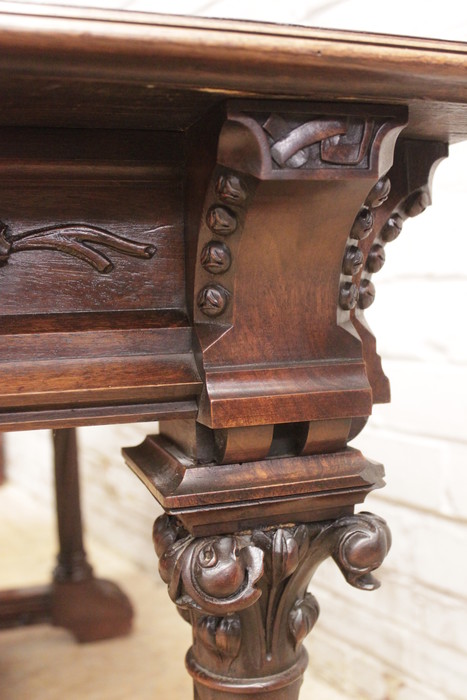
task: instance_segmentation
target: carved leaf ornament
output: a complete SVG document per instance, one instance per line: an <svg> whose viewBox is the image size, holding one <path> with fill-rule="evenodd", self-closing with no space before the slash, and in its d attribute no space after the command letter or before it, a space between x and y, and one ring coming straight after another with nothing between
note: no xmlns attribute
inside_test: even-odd
<svg viewBox="0 0 467 700"><path fill-rule="evenodd" d="M179 608L184 618L194 625L196 639L223 659L233 659L240 651L242 633L242 617L247 609L254 609L264 632L255 631L257 635L264 635L264 655L269 659L281 640L281 628L286 626L296 651L319 617L319 606L314 597L305 590L317 566L329 556L333 557L349 584L368 591L380 585L370 572L381 565L390 547L391 541L389 530L384 520L366 512L332 521L254 531L237 535L196 538L186 532L174 516L163 515L156 520L153 533L155 549L160 559L159 570L162 578L168 585L169 595Z"/></svg>
<svg viewBox="0 0 467 700"><path fill-rule="evenodd" d="M155 245L137 242L127 238L117 235L102 228L79 223L75 223L58 226L50 226L13 235L5 224L0 221L0 265L6 264L10 256L19 252L40 249L48 249L61 252L79 259L90 265L100 273L106 274L114 270L114 265L108 257L94 247L95 245L104 246L126 255L146 259L152 258L156 251Z"/></svg>
<svg viewBox="0 0 467 700"><path fill-rule="evenodd" d="M243 546L240 537L233 536L206 538L198 540L189 535L177 540L180 530L175 521L166 515L160 517L156 522L154 530L154 541L156 552L160 558L159 570L162 578L169 586L169 596L180 608L194 608L216 615L224 614L244 609L253 604L260 597L261 592L255 585L263 573L263 551L252 545Z"/></svg>
<svg viewBox="0 0 467 700"><path fill-rule="evenodd" d="M242 635L240 617L236 614L231 614L224 617L206 616L201 618L198 623L196 631L197 637L207 648L216 653L223 659L233 659L238 655L240 648Z"/></svg>

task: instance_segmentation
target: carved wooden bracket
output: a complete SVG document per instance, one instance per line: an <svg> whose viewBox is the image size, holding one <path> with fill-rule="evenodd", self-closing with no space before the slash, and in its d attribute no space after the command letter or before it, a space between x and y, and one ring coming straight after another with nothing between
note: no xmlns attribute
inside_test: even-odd
<svg viewBox="0 0 467 700"><path fill-rule="evenodd" d="M156 520L154 528L154 541L156 552L160 559L159 570L183 618L192 625L194 643L187 656L187 666L194 679L198 700L210 698L211 689L228 698L242 692L251 697L259 696L287 700L296 699L308 658L302 643L315 624L319 613L318 603L307 590L310 579L321 562L331 555L348 582L359 589L372 590L380 584L370 573L381 565L391 545L389 529L381 518L367 512L329 522L256 530L242 534L198 539L189 535L175 518L164 515Z"/></svg>
<svg viewBox="0 0 467 700"><path fill-rule="evenodd" d="M11 255L19 252L40 249L51 249L78 258L91 266L100 273L107 274L113 270L114 266L110 259L101 252L95 249L95 245L107 247L129 256L147 259L152 258L156 251L155 245L147 243L141 243L120 236L99 227L78 223L55 226L49 226L17 234L13 234L5 224L0 221L0 265L5 264Z"/></svg>
<svg viewBox="0 0 467 700"><path fill-rule="evenodd" d="M395 237L403 220L427 205L433 168L446 151L444 144L403 141L396 148L392 170L395 140L403 125L404 111L388 107L242 102L229 104L225 114L216 112L209 121L195 126L188 149L191 166L187 191L188 279L192 294L194 328L199 346L197 358L204 381L197 421L161 422L161 436L150 436L141 446L124 450L126 460L166 510L179 518L192 534L207 535L293 521L311 522L349 514L371 489L382 486L383 469L346 445L363 427L375 401L388 401L389 386L376 351L376 343L362 316L375 294L370 277L382 265L385 243Z"/></svg>
<svg viewBox="0 0 467 700"><path fill-rule="evenodd" d="M305 421L354 419L369 416L373 399L363 356L362 343L349 318L338 316L337 308L346 286L340 288L342 258L351 230L359 225L359 211L392 163L394 143L404 124L405 109L371 106L239 102L230 104L217 125L217 139L211 134L212 169L192 183L199 199L201 182L205 182L203 209L193 193L188 199L194 210L188 219L199 222L199 228L191 232L194 253L193 288L193 317L201 351L198 359L206 380L197 420L214 429ZM199 155L194 138L191 156L194 168ZM379 202L375 195L373 205L384 202L384 191Z"/></svg>

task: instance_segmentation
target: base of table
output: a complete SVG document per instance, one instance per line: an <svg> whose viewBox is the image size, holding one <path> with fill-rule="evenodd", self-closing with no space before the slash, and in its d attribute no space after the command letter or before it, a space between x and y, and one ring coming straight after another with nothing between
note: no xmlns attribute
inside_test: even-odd
<svg viewBox="0 0 467 700"><path fill-rule="evenodd" d="M7 590L0 593L0 629L4 629L36 624L50 624L68 629L79 642L91 642L126 635L131 631L133 612L130 601L117 585L106 580L92 578L81 582L67 582L19 589Z"/></svg>

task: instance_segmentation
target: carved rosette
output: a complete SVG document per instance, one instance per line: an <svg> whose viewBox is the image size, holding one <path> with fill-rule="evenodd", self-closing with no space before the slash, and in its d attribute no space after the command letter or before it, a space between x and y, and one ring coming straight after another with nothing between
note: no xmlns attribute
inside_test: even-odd
<svg viewBox="0 0 467 700"><path fill-rule="evenodd" d="M391 180L385 175L376 184L369 193L362 207L356 216L349 235L349 242L346 248L343 261L339 299L339 306L344 311L351 311L357 307L366 308L371 304L374 298L374 288L370 280L362 280L359 287L358 283L365 263L365 256L360 246L360 242L368 238L374 232L375 210L383 205L388 198L391 190Z"/></svg>
<svg viewBox="0 0 467 700"><path fill-rule="evenodd" d="M154 525L154 541L156 552L160 558L159 570L164 581L168 584L169 594L183 616L193 627L194 644L187 656L187 665L194 679L199 699L210 698L208 687L228 696L240 687L248 689L251 696L261 695L270 698L296 698L307 659L302 643L315 624L319 613L318 603L306 588L318 565L331 555L348 582L359 589L371 590L379 585L371 572L381 565L390 547L390 534L386 523L379 517L365 513L333 521L260 530L235 535L196 538L188 534L174 516L162 515Z"/></svg>
<svg viewBox="0 0 467 700"><path fill-rule="evenodd" d="M379 181L380 197L375 187L369 196L370 206L378 207L368 240L362 245L363 263L359 271L357 282L359 290L357 313L369 307L375 299L375 287L372 280L372 275L380 271L384 265L386 259L385 246L400 235L405 221L422 213L431 203L431 185L435 169L447 152L445 144L407 141L401 140L396 149L394 165L386 177Z"/></svg>

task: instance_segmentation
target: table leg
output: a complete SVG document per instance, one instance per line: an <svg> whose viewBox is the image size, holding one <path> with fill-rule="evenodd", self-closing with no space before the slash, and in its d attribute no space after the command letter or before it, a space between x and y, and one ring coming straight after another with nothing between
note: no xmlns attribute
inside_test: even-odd
<svg viewBox="0 0 467 700"><path fill-rule="evenodd" d="M95 578L84 549L81 516L76 431L72 429L63 429L53 432L56 497L59 550L57 565L50 585L4 591L0 592L0 629L40 623L49 623L66 628L82 643L124 635L130 631L133 613L131 605L126 595L112 582Z"/></svg>
<svg viewBox="0 0 467 700"><path fill-rule="evenodd" d="M231 102L217 119L195 124L187 137L187 201L186 214L188 303L193 315L198 364L203 383L197 420L160 421L160 435L148 437L140 446L123 450L127 462L167 512L156 524L154 539L162 576L177 607L193 628L194 642L186 660L198 700L231 700L235 697L296 700L307 658L301 644L318 616L317 602L305 591L317 566L330 555L352 585L369 590L377 585L370 572L381 564L390 546L390 533L384 521L367 513L354 514L354 509L372 489L383 487L383 468L347 445L364 427L374 403L389 402L389 384L364 314L376 296L372 277L384 265L386 245L396 239L407 219L422 212L431 202L431 183L435 167L448 153L444 143L397 139L407 115L402 108L372 105L314 105L310 104Z"/></svg>
<svg viewBox="0 0 467 700"><path fill-rule="evenodd" d="M68 628L80 642L84 642L113 637L128 633L131 627L132 613L131 605L125 594L112 582L95 578L84 549L83 540L79 484L77 442L75 429L61 429L53 432L57 522L58 528L59 552L53 578L51 615L53 624Z"/></svg>

